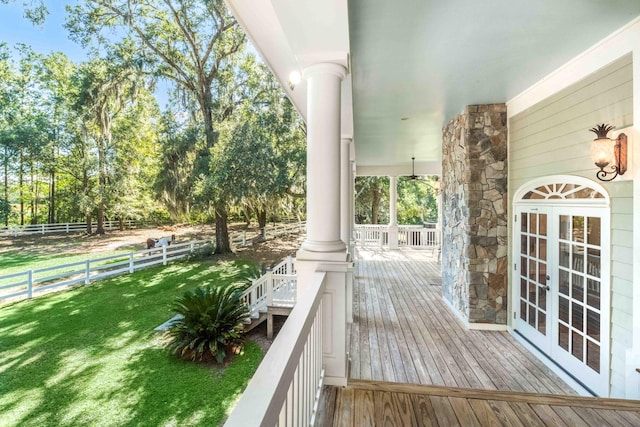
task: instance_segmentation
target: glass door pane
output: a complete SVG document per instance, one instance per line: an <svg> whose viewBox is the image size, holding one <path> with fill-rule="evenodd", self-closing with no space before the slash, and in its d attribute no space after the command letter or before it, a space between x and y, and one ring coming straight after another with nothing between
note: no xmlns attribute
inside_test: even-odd
<svg viewBox="0 0 640 427"><path fill-rule="evenodd" d="M530 339L537 345L541 347L548 347L550 333L548 313L548 264L547 255L548 243L547 228L548 216L546 212L536 209L519 212L520 230L519 237L520 247L518 251L519 259L518 264L520 268L518 280L520 284L518 327Z"/></svg>
<svg viewBox="0 0 640 427"><path fill-rule="evenodd" d="M559 290L558 294L557 345L577 360L597 373L601 371L600 349L601 345L601 276L600 272L601 264L601 234L600 217L593 217L586 215L559 215L558 266Z"/></svg>

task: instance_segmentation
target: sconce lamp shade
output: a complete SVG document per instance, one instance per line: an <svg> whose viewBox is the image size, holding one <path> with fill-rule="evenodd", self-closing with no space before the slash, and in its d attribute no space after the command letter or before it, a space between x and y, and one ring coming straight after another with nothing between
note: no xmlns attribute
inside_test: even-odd
<svg viewBox="0 0 640 427"><path fill-rule="evenodd" d="M590 155L593 161L597 166L602 168L608 165L616 165L615 150L614 151L615 142L608 138L598 138L593 141L590 150Z"/></svg>

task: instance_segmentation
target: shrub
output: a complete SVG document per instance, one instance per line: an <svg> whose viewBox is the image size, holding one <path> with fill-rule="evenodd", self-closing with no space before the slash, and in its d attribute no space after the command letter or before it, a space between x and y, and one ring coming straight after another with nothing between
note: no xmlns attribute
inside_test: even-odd
<svg viewBox="0 0 640 427"><path fill-rule="evenodd" d="M243 324L250 314L247 307L240 299L240 291L236 286L222 287L206 286L187 292L177 299L173 306L175 311L184 317L179 320L175 321L169 332L170 338L169 348L177 355L182 358L194 361L209 361L215 359L218 363L222 363L227 355L232 354L235 349L240 346L243 340Z"/></svg>

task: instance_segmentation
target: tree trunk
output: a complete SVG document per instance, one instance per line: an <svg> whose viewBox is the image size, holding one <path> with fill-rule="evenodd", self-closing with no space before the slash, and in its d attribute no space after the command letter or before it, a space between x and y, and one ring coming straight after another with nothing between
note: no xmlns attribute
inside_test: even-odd
<svg viewBox="0 0 640 427"><path fill-rule="evenodd" d="M266 206L261 207L263 208L258 208L257 211L257 217L262 239L266 239L266 230L267 214L267 210Z"/></svg>
<svg viewBox="0 0 640 427"><path fill-rule="evenodd" d="M216 202L215 210L216 220L216 244L215 253L220 254L230 253L231 251L229 240L228 230L227 225L227 208L226 203L222 202Z"/></svg>
<svg viewBox="0 0 640 427"><path fill-rule="evenodd" d="M99 195L98 199L97 222L96 234L103 235L105 234L104 222L105 212L105 203L107 175L106 170L106 147L104 146L105 142L103 140L98 148L98 158L99 180Z"/></svg>
<svg viewBox="0 0 640 427"><path fill-rule="evenodd" d="M23 175L24 171L23 164L23 151L21 147L20 151L19 162L19 192L20 214L20 225L24 227L24 194L23 183L24 179Z"/></svg>
<svg viewBox="0 0 640 427"><path fill-rule="evenodd" d="M121 216L118 218L119 222L119 230L122 231L124 230L124 220L122 216Z"/></svg>
<svg viewBox="0 0 640 427"><path fill-rule="evenodd" d="M56 167L52 166L50 172L50 177L49 200L49 208L48 219L49 223L56 223L56 219L55 210L56 203L55 199L56 193L55 194L56 188L56 173L55 168ZM56 158L54 149L53 160L53 164L55 165Z"/></svg>
<svg viewBox="0 0 640 427"><path fill-rule="evenodd" d="M4 154L4 199L8 201L9 200L8 195L8 149L9 148L5 147ZM8 226L9 218L9 214L5 219L5 226Z"/></svg>
<svg viewBox="0 0 640 427"><path fill-rule="evenodd" d="M83 175L83 194L88 195L89 189L89 180L88 171L85 164L84 166ZM91 213L89 207L84 208L88 210L85 215L86 229L86 233L90 236L92 232Z"/></svg>
<svg viewBox="0 0 640 427"><path fill-rule="evenodd" d="M30 180L31 192L30 213L31 219L30 224L38 224L37 217L37 185L34 172L34 163L32 159L30 162Z"/></svg>
<svg viewBox="0 0 640 427"><path fill-rule="evenodd" d="M381 193L379 187L375 186L372 190L372 194L371 217L371 224L378 224L378 218L379 208L381 200Z"/></svg>
<svg viewBox="0 0 640 427"><path fill-rule="evenodd" d="M207 151L216 145L218 138L218 134L214 131L213 124L213 101L209 84L206 90L200 93L199 100L205 126L205 134L207 146ZM215 253L227 253L231 252L227 226L227 207L225 201L215 201L216 221L216 246Z"/></svg>

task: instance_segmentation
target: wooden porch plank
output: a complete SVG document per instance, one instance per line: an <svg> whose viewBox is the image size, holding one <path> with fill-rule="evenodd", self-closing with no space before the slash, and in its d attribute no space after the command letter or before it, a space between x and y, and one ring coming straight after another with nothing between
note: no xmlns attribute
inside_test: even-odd
<svg viewBox="0 0 640 427"><path fill-rule="evenodd" d="M594 423L590 425L587 420L585 420L575 411L580 408L574 408L566 406L552 406L552 408L560 418L570 426L591 425L598 425Z"/></svg>
<svg viewBox="0 0 640 427"><path fill-rule="evenodd" d="M408 426L416 424L412 403L408 395L400 393L392 393L380 391L374 392L375 412L375 426Z"/></svg>
<svg viewBox="0 0 640 427"><path fill-rule="evenodd" d="M528 403L518 402L510 402L509 405L519 417L522 422L527 426L540 425L544 425L544 422L531 407Z"/></svg>
<svg viewBox="0 0 640 427"><path fill-rule="evenodd" d="M475 414L481 426L486 427L502 426L503 425L499 418L497 417L492 408L487 401L479 399L467 399Z"/></svg>
<svg viewBox="0 0 640 427"><path fill-rule="evenodd" d="M357 265L354 269L354 286L352 287L353 297L352 312L353 322L349 324L349 333L350 345L348 350L349 352L349 357L351 361L349 368L349 376L360 378L360 362L362 358L360 354L360 325L361 327L360 310L361 306L359 302L360 296L360 290L357 285L358 275L358 269Z"/></svg>
<svg viewBox="0 0 640 427"><path fill-rule="evenodd" d="M410 394L411 397L416 418L416 425L419 427L432 427L438 426L438 421L434 409L428 396L422 395Z"/></svg>
<svg viewBox="0 0 640 427"><path fill-rule="evenodd" d="M463 426L474 426L481 427L480 423L467 399L463 398L449 397L449 401L458 419L459 423Z"/></svg>
<svg viewBox="0 0 640 427"><path fill-rule="evenodd" d="M394 325L397 326L397 321L390 296L389 289L391 285L385 275L385 271L378 269L377 274L376 286L379 306L380 310L380 318L385 335L394 376L392 381L403 382L408 382L407 376L403 361L401 344L399 343L397 331Z"/></svg>
<svg viewBox="0 0 640 427"><path fill-rule="evenodd" d="M316 419L317 425L329 425L333 422L336 406L337 388L330 386L326 386L322 388L320 401L319 402L318 411L316 415Z"/></svg>
<svg viewBox="0 0 640 427"><path fill-rule="evenodd" d="M636 426L640 426L640 411L617 411L616 414L617 416L622 418L629 422L631 425Z"/></svg>
<svg viewBox="0 0 640 427"><path fill-rule="evenodd" d="M403 289L406 295L407 303L411 304L416 312L420 312L420 308L416 305L420 302L422 310L422 316L420 316L420 322L423 326L420 330L424 337L428 337L429 347L437 364L437 370L445 380L446 385L465 387L469 387L470 385L465 376L464 367L459 365L460 358L451 353L451 347L447 341L447 335L438 319L438 316L431 310L427 310L430 306L429 299L434 297L431 295L425 295L415 289L416 285L411 280L407 280L404 285ZM457 321L454 319L448 319L447 325L449 325ZM394 267L404 270L405 265ZM467 374L470 372L466 368Z"/></svg>
<svg viewBox="0 0 640 427"><path fill-rule="evenodd" d="M507 402L499 400L488 400L487 402L491 407L498 418L503 425L518 427L523 426L530 427L534 427L523 423Z"/></svg>
<svg viewBox="0 0 640 427"><path fill-rule="evenodd" d="M382 390L391 392L456 397L471 399L500 400L511 402L517 402L558 406L566 406L608 410L631 411L640 411L640 401L634 400L601 398L572 395L566 395L518 392L439 386L429 385L407 384L388 382L357 380L351 380L348 386L352 388L367 390Z"/></svg>
<svg viewBox="0 0 640 427"><path fill-rule="evenodd" d="M340 389L337 396L334 415L332 425L338 427L349 427L354 425L354 418L355 390L347 388L345 389Z"/></svg>
<svg viewBox="0 0 640 427"><path fill-rule="evenodd" d="M355 396L354 413L355 419L359 425L366 426L375 426L375 416L374 393L373 391L365 390L355 390Z"/></svg>
<svg viewBox="0 0 640 427"><path fill-rule="evenodd" d="M448 398L439 396L429 396L429 399L434 410L437 419L440 426L456 426L460 425L460 424Z"/></svg>
<svg viewBox="0 0 640 427"><path fill-rule="evenodd" d="M530 405L532 409L546 426L561 427L569 427L557 414L549 405L535 404Z"/></svg>
<svg viewBox="0 0 640 427"><path fill-rule="evenodd" d="M366 303L366 310L368 329L362 332L367 333L367 338L369 353L369 363L368 367L362 363L361 369L364 373L369 368L370 373L369 377L372 379L377 378L383 378L378 340L374 313L373 302L371 294L370 284L372 280L370 271L367 267L371 264L365 264L365 278L363 291Z"/></svg>
<svg viewBox="0 0 640 427"><path fill-rule="evenodd" d="M388 269L383 271L385 282L389 285L385 293L388 298L386 300L391 324L400 356L400 363L402 364L406 377L405 382L414 383L420 383L422 378L429 376L422 365L420 357L415 358L410 349L411 343L414 350L418 349L413 338L410 325L405 321L406 317L410 314L402 310L401 298L397 294L397 289L401 287L401 283L393 270Z"/></svg>
<svg viewBox="0 0 640 427"><path fill-rule="evenodd" d="M475 354L472 354L469 350L469 344L460 339L460 335L464 336L463 325L439 299L435 300L426 294L435 292L428 288L429 284L420 283L417 279L419 276L419 271L410 271L411 267L417 268L414 263L410 266L404 265L400 267L407 269L406 274L413 279L415 292L422 295L426 303L426 308L436 315L433 319L434 325L438 330L448 351L452 353L457 362L456 366L465 377L464 383L458 380L456 385L463 387L480 387L495 388L492 380L486 373L483 366L479 364Z"/></svg>

